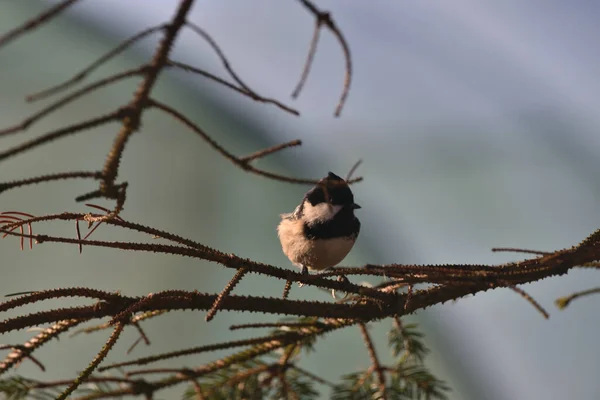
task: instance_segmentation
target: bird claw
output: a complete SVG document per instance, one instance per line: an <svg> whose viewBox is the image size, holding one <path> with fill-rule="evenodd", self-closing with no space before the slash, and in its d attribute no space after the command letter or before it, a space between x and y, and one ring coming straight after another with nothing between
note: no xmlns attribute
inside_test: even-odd
<svg viewBox="0 0 600 400"><path fill-rule="evenodd" d="M307 267L303 265L301 267L301 274L305 276L306 276L310 275ZM304 283L302 282L298 282L298 287L300 288L304 286Z"/></svg>
<svg viewBox="0 0 600 400"><path fill-rule="evenodd" d="M347 283L351 283L345 275L340 275L337 277L337 281L340 282ZM335 288L331 290L332 297L336 300L337 300ZM345 299L348 295L348 293L345 293L342 299Z"/></svg>

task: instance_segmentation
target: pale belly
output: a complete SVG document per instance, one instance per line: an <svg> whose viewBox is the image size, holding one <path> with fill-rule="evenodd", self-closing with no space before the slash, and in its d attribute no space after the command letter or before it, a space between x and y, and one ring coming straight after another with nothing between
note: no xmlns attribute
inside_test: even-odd
<svg viewBox="0 0 600 400"><path fill-rule="evenodd" d="M278 232L284 253L294 264L305 266L310 269L321 270L332 267L338 264L343 260L353 247L355 239L337 238L313 240L306 239L302 234L303 228L302 224L297 221L285 220L278 226Z"/></svg>

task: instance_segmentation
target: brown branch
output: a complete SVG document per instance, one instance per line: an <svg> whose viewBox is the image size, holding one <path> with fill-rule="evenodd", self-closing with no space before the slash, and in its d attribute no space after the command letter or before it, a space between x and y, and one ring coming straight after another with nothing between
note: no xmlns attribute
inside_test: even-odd
<svg viewBox="0 0 600 400"><path fill-rule="evenodd" d="M392 293L386 293L372 289L368 287L354 284L349 282L329 280L315 275L306 275L298 272L240 258L234 255L229 255L215 251L206 252L195 249L177 246L156 244L86 240L40 235L26 235L10 232L12 236L33 237L38 244L46 242L64 243L111 248L116 249L170 254L198 258L218 263L226 267L237 269L244 266L249 271L282 279L298 281L311 285L371 297L375 299L386 300L394 299L396 295Z"/></svg>
<svg viewBox="0 0 600 400"><path fill-rule="evenodd" d="M369 354L372 363L373 369L378 379L379 385L380 398L384 400L387 398L386 393L386 382L385 378L384 371L376 353L375 348L366 326L364 323L359 323L358 326L361 332L362 337Z"/></svg>
<svg viewBox="0 0 600 400"><path fill-rule="evenodd" d="M100 171L75 171L73 172L68 172L45 175L2 183L0 183L0 193L1 193L7 190L19 187L58 180L75 179L84 179L89 178L99 180L102 176Z"/></svg>
<svg viewBox="0 0 600 400"><path fill-rule="evenodd" d="M272 327L279 328L302 327L310 327L324 325L323 323L318 321L312 322L293 322L285 323L287 322L264 323L252 323L235 325L231 325L229 329L231 330L235 330L253 328L268 328Z"/></svg>
<svg viewBox="0 0 600 400"><path fill-rule="evenodd" d="M117 377L108 377L90 376L85 382L92 383L104 383L131 384L134 382L130 379ZM35 389L40 389L53 388L61 386L66 386L72 383L72 380L57 380L55 381L50 381L46 382L42 381L33 381L32 388Z"/></svg>
<svg viewBox="0 0 600 400"><path fill-rule="evenodd" d="M350 181L353 175L361 164L362 164L363 160L361 159L359 159L351 168L347 175L345 179L346 181Z"/></svg>
<svg viewBox="0 0 600 400"><path fill-rule="evenodd" d="M87 67L79 72L71 78L59 84L34 94L27 96L26 100L30 102L36 101L50 96L56 93L66 89L84 79L89 74L115 56L122 52L134 43L148 35L163 29L167 26L163 24L158 26L152 27L142 31L120 43L119 45L93 62Z"/></svg>
<svg viewBox="0 0 600 400"><path fill-rule="evenodd" d="M287 332L277 335L273 335L233 341L195 347L166 353L158 354L151 356L113 364L99 368L100 372L121 367L135 365L143 365L168 359L175 358L220 350L228 349L259 344L275 340L282 340L287 339L294 340L298 338L297 334L293 332Z"/></svg>
<svg viewBox="0 0 600 400"><path fill-rule="evenodd" d="M298 116L301 114L296 110L274 99L264 97L252 92L248 92L245 88L241 88L234 85L219 77L201 69L189 65L181 62L169 60L167 66L173 66L188 72L192 72L203 76L212 80L256 101L268 104L273 104L284 111L294 115Z"/></svg>
<svg viewBox="0 0 600 400"><path fill-rule="evenodd" d="M115 121L127 115L127 109L120 109L107 114L86 120L82 122L75 124L47 133L36 138L22 143L14 147L1 152L0 153L0 161L24 152L54 140L70 135L91 129L105 124L111 121Z"/></svg>
<svg viewBox="0 0 600 400"><path fill-rule="evenodd" d="M323 25L327 27L337 39L343 51L345 62L345 72L343 89L334 115L339 117L346 101L349 93L353 71L352 60L349 47L344 36L331 17L330 13L319 10L310 0L299 0L314 16L316 20L316 26L320 28ZM316 41L318 41L318 34L313 34L313 40L315 43L315 52L316 50ZM310 62L307 58L307 64ZM312 50L312 43L311 45L311 52Z"/></svg>
<svg viewBox="0 0 600 400"><path fill-rule="evenodd" d="M141 75L144 71L146 67L141 67L135 69L122 72L97 81L74 92L53 103L27 118L19 124L6 128L0 130L0 136L11 134L21 131L23 131L39 120L51 113L65 106L69 103L104 86L108 85L133 76Z"/></svg>
<svg viewBox="0 0 600 400"><path fill-rule="evenodd" d="M229 152L225 149L213 139L203 130L196 124L179 112L165 104L161 103L154 99L148 99L149 106L158 108L171 116L183 124L203 138L214 149L227 159L237 166L246 171L275 180L291 183L307 184L314 185L318 183L318 180L300 179L272 173L259 169L253 166L248 162L242 160ZM358 182L362 180L362 177L358 177L348 182L349 184Z"/></svg>
<svg viewBox="0 0 600 400"><path fill-rule="evenodd" d="M101 302L93 305L55 309L37 312L6 319L0 322L0 334L7 332L59 321L66 319L94 319L117 316L133 304L140 304L136 312L144 312L160 310L208 310L213 304L217 296L213 294L206 294L194 292L168 291L161 295L156 294L150 297L133 298L124 296L119 301L111 302ZM402 315L402 311L394 303L384 304L369 303L359 304L340 304L316 301L283 300L278 298L251 296L230 295L223 302L221 310L234 311L250 311L285 315L330 318L353 318L368 321L393 315ZM479 288L471 288L464 293L457 289L451 293L443 293L449 300L483 290ZM419 298L420 302L411 302L414 309L421 308L426 300ZM123 323L129 323L127 319L119 319ZM169 292L179 292L169 296ZM437 301L426 305L438 304Z"/></svg>
<svg viewBox="0 0 600 400"><path fill-rule="evenodd" d="M152 89L158 78L158 76L167 62L169 53L190 9L193 4L194 0L182 0L179 5L176 13L166 28L164 37L158 46L153 58L145 72L145 77L135 94L134 98L129 105L131 112L129 118L125 119L121 128L106 159L103 170L103 180L100 186L101 192L106 196L114 195L115 188L114 184L117 177L122 153L130 136L139 128L142 112Z"/></svg>
<svg viewBox="0 0 600 400"><path fill-rule="evenodd" d="M186 21L187 26L204 39L213 49L215 51L222 62L225 68L233 79L248 93L252 96L256 97L260 97L246 84L244 82L234 71L224 53L216 42L207 32L202 29L197 25L189 21Z"/></svg>
<svg viewBox="0 0 600 400"><path fill-rule="evenodd" d="M285 284L282 296L283 299L287 299L291 290L292 284L293 282L289 280L287 280Z"/></svg>
<svg viewBox="0 0 600 400"><path fill-rule="evenodd" d="M513 252L530 254L541 255L546 255L551 254L550 252L540 251L527 249L515 248L505 248L500 247L496 248L492 248L491 251L494 252Z"/></svg>
<svg viewBox="0 0 600 400"><path fill-rule="evenodd" d="M400 279L408 274L418 274L418 282L450 282L454 284L479 282L488 285L493 282L500 286L505 286L504 282L515 285L539 279L548 274L560 274L574 266L583 264L599 258L594 246L587 245L559 251L550 255L498 267L485 265L427 265L415 266L394 264L382 266L368 265L363 268L338 268L330 273L338 274L366 274L393 277ZM329 273L325 273L319 276L304 276L291 270L282 269L248 260L199 245L199 247L189 240L184 243L195 248L186 248L177 246L139 243L92 241L38 235L32 236L39 242L48 241L99 246L127 250L150 251L196 257L216 262L234 269L245 267L253 272L276 277L281 279L308 282L323 288L334 289L379 299L384 301L393 299L395 294L382 292L378 290L349 283L324 279ZM58 215L34 218L5 226L3 232L16 226L37 221L57 219L80 219L83 214L58 214ZM117 225L167 238L174 236L167 233L122 221L113 221L109 224ZM10 231L9 235L31 237ZM574 263L565 267L565 259Z"/></svg>
<svg viewBox="0 0 600 400"><path fill-rule="evenodd" d="M233 277L217 297L215 301L207 313L205 319L207 322L212 320L218 311L223 301L233 290L237 284L241 281L244 276L249 270L245 268L239 268Z"/></svg>
<svg viewBox="0 0 600 400"><path fill-rule="evenodd" d="M111 335L109 339L94 359L79 375L72 384L63 391L60 396L57 397L57 400L64 400L84 382L87 380L87 379L104 359L112 348L120 336L124 328L124 324L118 324Z"/></svg>
<svg viewBox="0 0 600 400"><path fill-rule="evenodd" d="M108 302L120 302L128 299L130 300L134 298L128 298L117 293L112 293L100 290L89 288L66 288L37 291L18 297L0 303L0 312L3 312L29 304L38 303L45 300L52 299L56 299L66 297L81 297L102 300Z"/></svg>
<svg viewBox="0 0 600 400"><path fill-rule="evenodd" d="M140 335L138 339L128 348L127 353L128 354L130 354L137 345L138 344L142 341L148 346L151 345L150 339L149 338L138 322L134 322L132 317L131 321L131 325L133 325L138 331Z"/></svg>
<svg viewBox="0 0 600 400"><path fill-rule="evenodd" d="M52 339L57 337L62 333L81 323L85 322L85 320L71 319L57 322L34 337L29 340L24 344L14 348L14 351L7 356L4 360L0 362L0 374L5 372L15 365L19 364L24 358L30 358L33 362L37 361L32 356L33 352ZM44 367L38 362L37 363L43 371Z"/></svg>
<svg viewBox="0 0 600 400"><path fill-rule="evenodd" d="M549 319L549 313L530 295L525 291L513 285L509 284L507 284L507 288L508 287L516 293L518 294L530 303L545 319Z"/></svg>
<svg viewBox="0 0 600 400"><path fill-rule="evenodd" d="M228 367L234 364L242 363L246 361L289 345L287 341L278 339L259 344L252 348L238 353L223 359L191 369L185 374L178 374L156 381L149 383L149 387L154 391L156 391L170 387L184 381L188 381L191 378L197 378L205 375ZM297 333L302 340L315 335L322 335L329 332L349 326L353 324L352 320L332 320L330 324L320 329L314 328L310 330ZM96 399L122 396L135 393L132 388L121 388L110 392L101 393L94 397Z"/></svg>
<svg viewBox="0 0 600 400"><path fill-rule="evenodd" d="M301 140L298 139L283 143L258 151L247 156L241 157L240 161L247 163L255 160L260 158L264 158L264 157L288 148L302 145Z"/></svg>
<svg viewBox="0 0 600 400"><path fill-rule="evenodd" d="M594 288L574 293L568 296L562 297L555 300L556 306L560 309L564 309L574 300L581 297L593 294L597 294L600 293L600 288Z"/></svg>
<svg viewBox="0 0 600 400"><path fill-rule="evenodd" d="M298 97L300 93L303 88L308 77L313 63L316 52L323 20L320 18L315 18L315 25L313 31L313 35L311 40L309 49L301 75L301 76L296 86L291 95L294 99Z"/></svg>
<svg viewBox="0 0 600 400"><path fill-rule="evenodd" d="M31 19L0 37L0 48L22 35L33 30L42 24L50 20L70 6L77 2L79 0L65 0L50 8L46 11Z"/></svg>

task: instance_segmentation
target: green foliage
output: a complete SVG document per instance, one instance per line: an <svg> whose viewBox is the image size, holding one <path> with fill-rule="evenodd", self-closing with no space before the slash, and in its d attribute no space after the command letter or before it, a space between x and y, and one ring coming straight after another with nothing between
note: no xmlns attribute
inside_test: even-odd
<svg viewBox="0 0 600 400"><path fill-rule="evenodd" d="M319 392L314 389L315 383L306 376L291 368L282 369L276 364L268 364L258 360L252 360L244 363L233 365L227 369L217 371L204 377L199 381L199 385L205 398L220 400L238 399L253 400L270 399L274 400L290 398L301 400L309 400L317 398ZM192 384L184 394L184 400L192 400L197 398L197 388Z"/></svg>
<svg viewBox="0 0 600 400"><path fill-rule="evenodd" d="M332 395L332 400L360 400L369 399L376 400L384 398L390 400L400 399L405 400L412 399L416 400L425 399L437 399L442 400L447 399L446 393L449 389L447 385L433 376L425 367L419 366L405 366L402 362L394 368L386 370L387 374L385 393L381 392L379 383L375 375L371 370L345 375L341 384L335 386Z"/></svg>
<svg viewBox="0 0 600 400"><path fill-rule="evenodd" d="M429 351L423 342L423 335L414 324L403 325L398 319L395 326L388 334L389 349L396 358L393 365L379 366L384 378L384 385L373 365L363 371L359 371L343 376L338 384L330 383L297 366L302 350L311 350L315 339L291 344L281 349L247 361L236 363L198 378L188 387L183 396L185 400L201 398L219 400L240 399L238 400L283 399L312 400L319 397L319 390L325 384L333 387L331 398L335 400L355 399L420 400L444 400L449 389L445 383L433 376L423 364L424 358ZM38 399L46 399L55 398L60 391L61 384L43 383L18 376L14 376L0 381L0 392L3 400ZM285 319L285 324L272 333L279 334L283 332L313 330L320 325L316 318ZM92 395L115 390L114 384L97 377L94 382L83 386L77 390L77 395ZM54 387L42 389L35 389L41 385Z"/></svg>
<svg viewBox="0 0 600 400"><path fill-rule="evenodd" d="M423 341L424 335L417 330L417 324L406 324L401 327L401 329L391 329L388 335L389 346L391 346L394 357L400 356L402 361L414 361L409 359L413 357L415 362L422 363L429 350L425 345Z"/></svg>
<svg viewBox="0 0 600 400"><path fill-rule="evenodd" d="M299 342L297 347L297 351L304 350L308 353L314 352L314 346L316 342L319 337L317 335L313 335L305 338ZM299 324L318 324L318 318L312 317L303 317L299 318L295 317L286 317L278 321L282 323ZM271 331L270 334L274 335L279 334L283 332L297 332L299 333L308 330L315 329L308 326L287 326L283 325Z"/></svg>
<svg viewBox="0 0 600 400"><path fill-rule="evenodd" d="M346 375L342 378L342 382L333 388L332 400L354 399L358 400L369 399L375 400L384 398L390 400L400 399L404 400L437 399L441 400L446 399L449 388L445 383L431 374L423 364L424 359L429 350L423 342L423 334L417 330L417 324L410 324L403 326L399 324L388 333L389 345L393 354L397 359L395 365L391 367L382 367L384 373L386 385L382 394L381 386L373 367L366 370Z"/></svg>
<svg viewBox="0 0 600 400"><path fill-rule="evenodd" d="M31 388L33 381L19 376L15 376L9 378L0 380L0 392L5 396L7 400L16 400L25 399L31 390Z"/></svg>
<svg viewBox="0 0 600 400"><path fill-rule="evenodd" d="M29 379L16 375L0 380L0 398L3 400L14 400L37 399L53 399L61 393L54 388L38 389L35 388L38 383L34 380Z"/></svg>

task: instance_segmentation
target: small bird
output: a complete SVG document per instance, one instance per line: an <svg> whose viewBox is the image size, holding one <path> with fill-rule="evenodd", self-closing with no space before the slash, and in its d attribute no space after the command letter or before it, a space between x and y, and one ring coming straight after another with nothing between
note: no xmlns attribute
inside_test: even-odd
<svg viewBox="0 0 600 400"><path fill-rule="evenodd" d="M317 185L306 193L301 203L296 208L293 213L280 215L282 219L277 229L283 252L295 265L301 268L303 274L308 274L308 270L323 270L333 267L342 261L352 248L360 231L360 223L354 214L354 210L361 208L354 200L354 196L346 181L330 171L326 177L318 181Z"/></svg>

